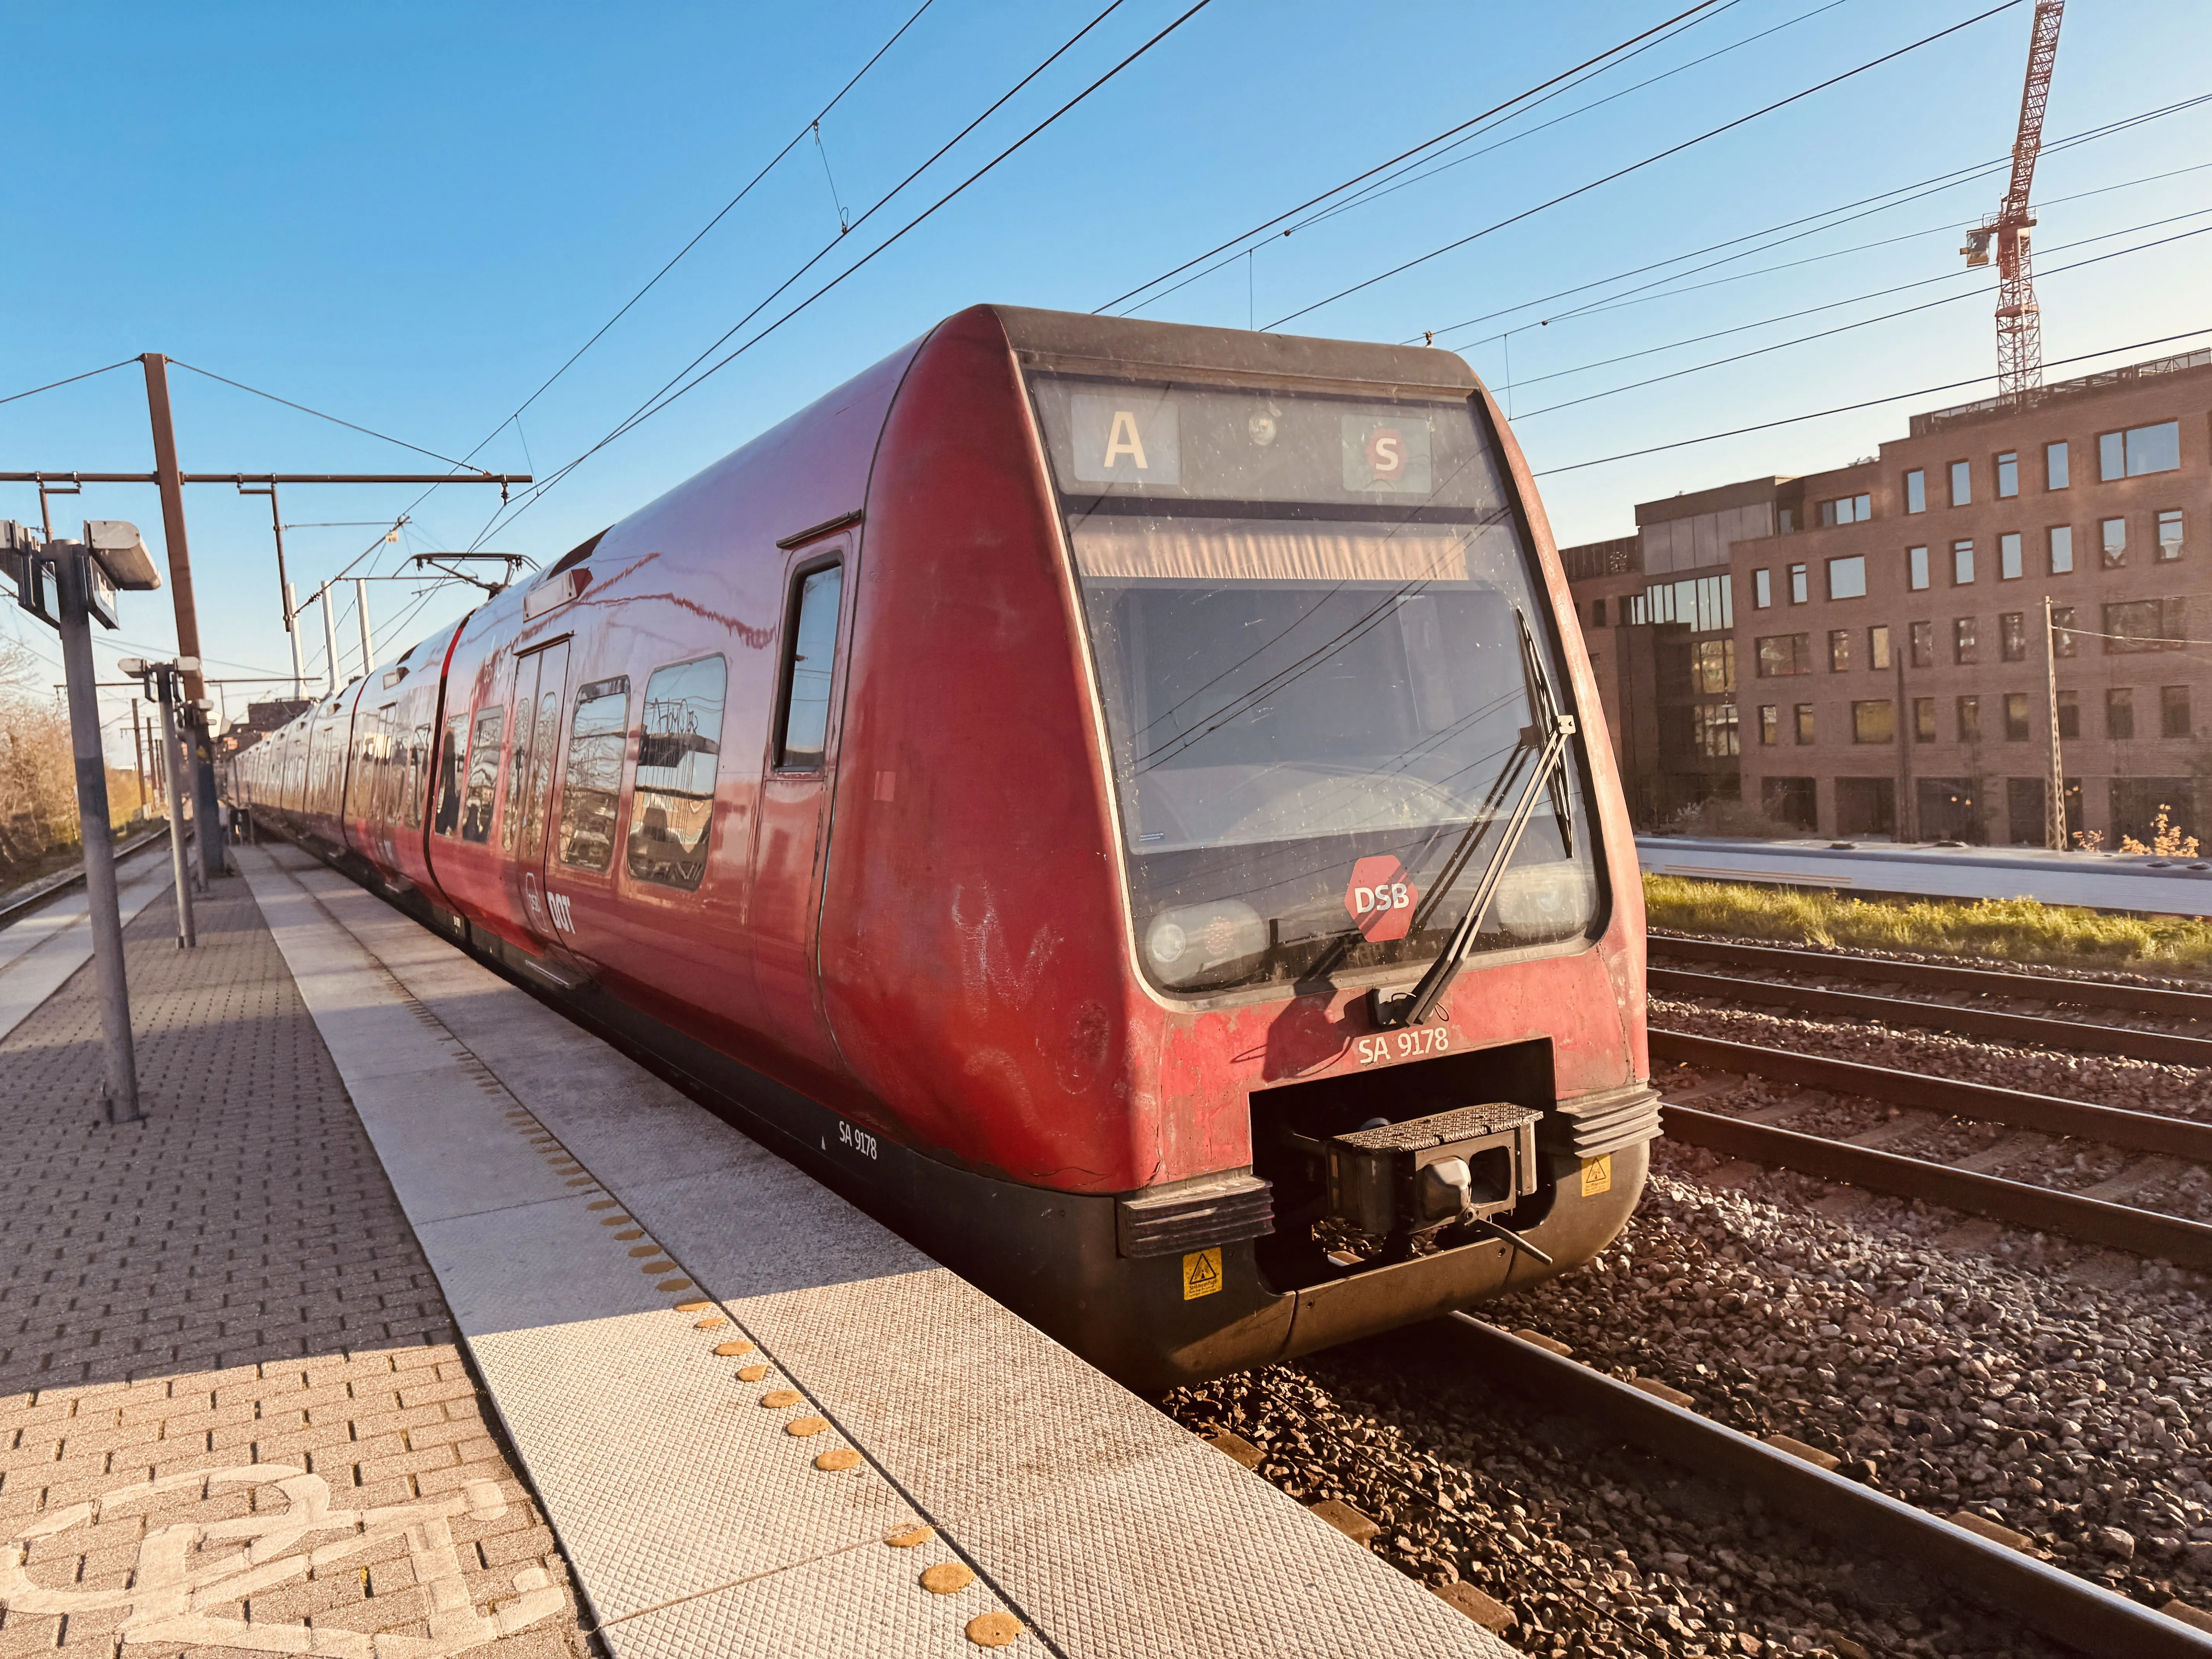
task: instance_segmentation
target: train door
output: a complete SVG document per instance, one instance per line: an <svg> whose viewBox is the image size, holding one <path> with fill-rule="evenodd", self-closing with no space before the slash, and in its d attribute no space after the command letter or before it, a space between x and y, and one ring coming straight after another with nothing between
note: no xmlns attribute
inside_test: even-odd
<svg viewBox="0 0 2212 1659"><path fill-rule="evenodd" d="M538 942L557 950L562 945L560 921L547 896L548 823L559 750L569 645L566 637L520 657L516 664L513 719L515 726L502 836L514 908Z"/></svg>
<svg viewBox="0 0 2212 1659"><path fill-rule="evenodd" d="M763 773L756 831L750 909L756 980L765 1031L781 1033L792 1048L823 1065L837 1065L835 1048L821 1012L816 949L829 824L836 783L841 647L846 629L850 540L843 538L800 549L789 570L779 694Z"/></svg>

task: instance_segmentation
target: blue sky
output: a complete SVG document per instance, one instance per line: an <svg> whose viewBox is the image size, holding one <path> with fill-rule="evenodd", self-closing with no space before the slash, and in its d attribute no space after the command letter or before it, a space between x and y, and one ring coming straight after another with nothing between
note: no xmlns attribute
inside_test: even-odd
<svg viewBox="0 0 2212 1659"><path fill-rule="evenodd" d="M588 448L811 256L838 243L783 304L809 294L1178 16L1190 0L1128 0L878 216L840 240L837 201L854 217L1097 14L1098 9L936 0L820 124L633 310L512 424L506 417L809 121L919 3L840 6L13 7L9 258L0 261L0 397L151 349L445 454L542 475ZM1990 275L1964 270L1960 231L1996 204L2001 170L1761 249L1771 228L2004 158L2015 124L2032 6L2023 4L1282 325L1286 331L1398 341L1434 328L1504 393L1540 471L1991 372ZM880 258L653 419L597 453L482 544L548 559L969 303L986 300L1086 310L1671 15L1692 3L1392 6L1217 0ZM1264 327L1377 273L1985 10L1991 0L1722 0L1676 34L1443 157L1457 164L1263 245L1143 308L1163 319ZM2212 102L2047 155L2038 176L2039 287L2050 361L2197 329L2197 338L2053 368L2052 379L2212 340L2211 191ZM2212 92L2212 8L2172 0L2079 1L2064 21L2045 143ZM1543 489L1563 543L1626 533L1635 501L1765 472L1807 472L1870 453L1910 410L1982 396L1975 387L1551 477ZM251 676L286 671L265 501L204 485L187 492L204 649L236 712ZM449 487L416 505L396 544L379 538L417 490L296 489L283 501L294 580L308 589L374 548L363 569L392 575L409 553L468 547L487 531L497 492ZM422 457L177 369L179 444L189 470L438 470ZM0 470L145 468L151 454L136 365L0 408ZM467 605L464 592L385 580L369 589L381 660ZM1631 390L1626 385L1955 294L1955 302ZM159 507L150 489L114 487L58 512L137 520L158 548ZM173 638L166 596L129 600L122 637L167 652ZM349 592L339 609L341 675L360 669ZM36 519L34 491L0 485L0 516ZM1752 237L1630 280L1620 273ZM2180 235L2070 272L2063 264ZM319 677L320 622L302 635Z"/></svg>

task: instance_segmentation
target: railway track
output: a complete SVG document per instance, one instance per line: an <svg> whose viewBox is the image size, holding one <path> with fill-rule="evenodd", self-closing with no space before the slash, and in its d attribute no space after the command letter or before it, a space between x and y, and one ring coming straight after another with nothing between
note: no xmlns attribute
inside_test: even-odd
<svg viewBox="0 0 2212 1659"><path fill-rule="evenodd" d="M1661 966L1647 969L1649 988L1670 996L1717 998L1993 1038L2009 1042L2200 1066L2212 1066L2212 994L1937 964L1899 962L1844 953L1652 935L1650 953L1678 961L1722 965L1740 971L1722 974ZM1748 979L1741 969L1903 987L1977 1000L1968 1005L1832 989L1786 980ZM2006 1000L2147 1016L2195 1030L2147 1029L2093 1019L2016 1012L1990 1004Z"/></svg>

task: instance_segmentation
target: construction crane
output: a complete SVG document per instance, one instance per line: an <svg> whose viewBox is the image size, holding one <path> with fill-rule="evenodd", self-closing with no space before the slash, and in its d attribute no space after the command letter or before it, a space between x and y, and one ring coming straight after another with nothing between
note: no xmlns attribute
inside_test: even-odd
<svg viewBox="0 0 2212 1659"><path fill-rule="evenodd" d="M1967 245L1960 249L1971 267L1990 264L1991 240L1995 240L2000 281L1996 321L2000 398L2015 398L2043 383L2039 309L2033 283L2029 231L2034 225L2030 197L2065 0L2037 0L2009 185L1997 213L1968 233Z"/></svg>

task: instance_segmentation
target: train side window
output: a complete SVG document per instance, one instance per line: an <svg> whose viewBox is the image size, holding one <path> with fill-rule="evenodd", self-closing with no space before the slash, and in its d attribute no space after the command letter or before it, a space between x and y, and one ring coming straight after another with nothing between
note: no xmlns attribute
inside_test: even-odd
<svg viewBox="0 0 2212 1659"><path fill-rule="evenodd" d="M453 715L448 720L438 763L438 804L433 823L433 833L451 837L459 830L461 811L461 757L465 744L468 717L464 714Z"/></svg>
<svg viewBox="0 0 2212 1659"><path fill-rule="evenodd" d="M834 564L800 574L787 635L787 658L783 669L783 704L774 763L778 770L817 771L823 764L832 678L842 597L842 566Z"/></svg>
<svg viewBox="0 0 2212 1659"><path fill-rule="evenodd" d="M628 873L637 879L688 890L700 886L709 851L726 680L726 662L718 655L657 669L647 686L625 860Z"/></svg>
<svg viewBox="0 0 2212 1659"><path fill-rule="evenodd" d="M428 759L431 745L431 727L426 724L414 727L409 742L405 784L405 826L417 830L422 827L428 769Z"/></svg>
<svg viewBox="0 0 2212 1659"><path fill-rule="evenodd" d="M611 862L617 823L617 810L627 738L629 682L626 675L582 685L573 720L560 811L557 856L562 863L581 869L604 872Z"/></svg>
<svg viewBox="0 0 2212 1659"><path fill-rule="evenodd" d="M483 708L477 715L469 752L466 793L461 815L460 833L463 841L482 843L489 841L494 820L501 745L506 725L505 707Z"/></svg>

